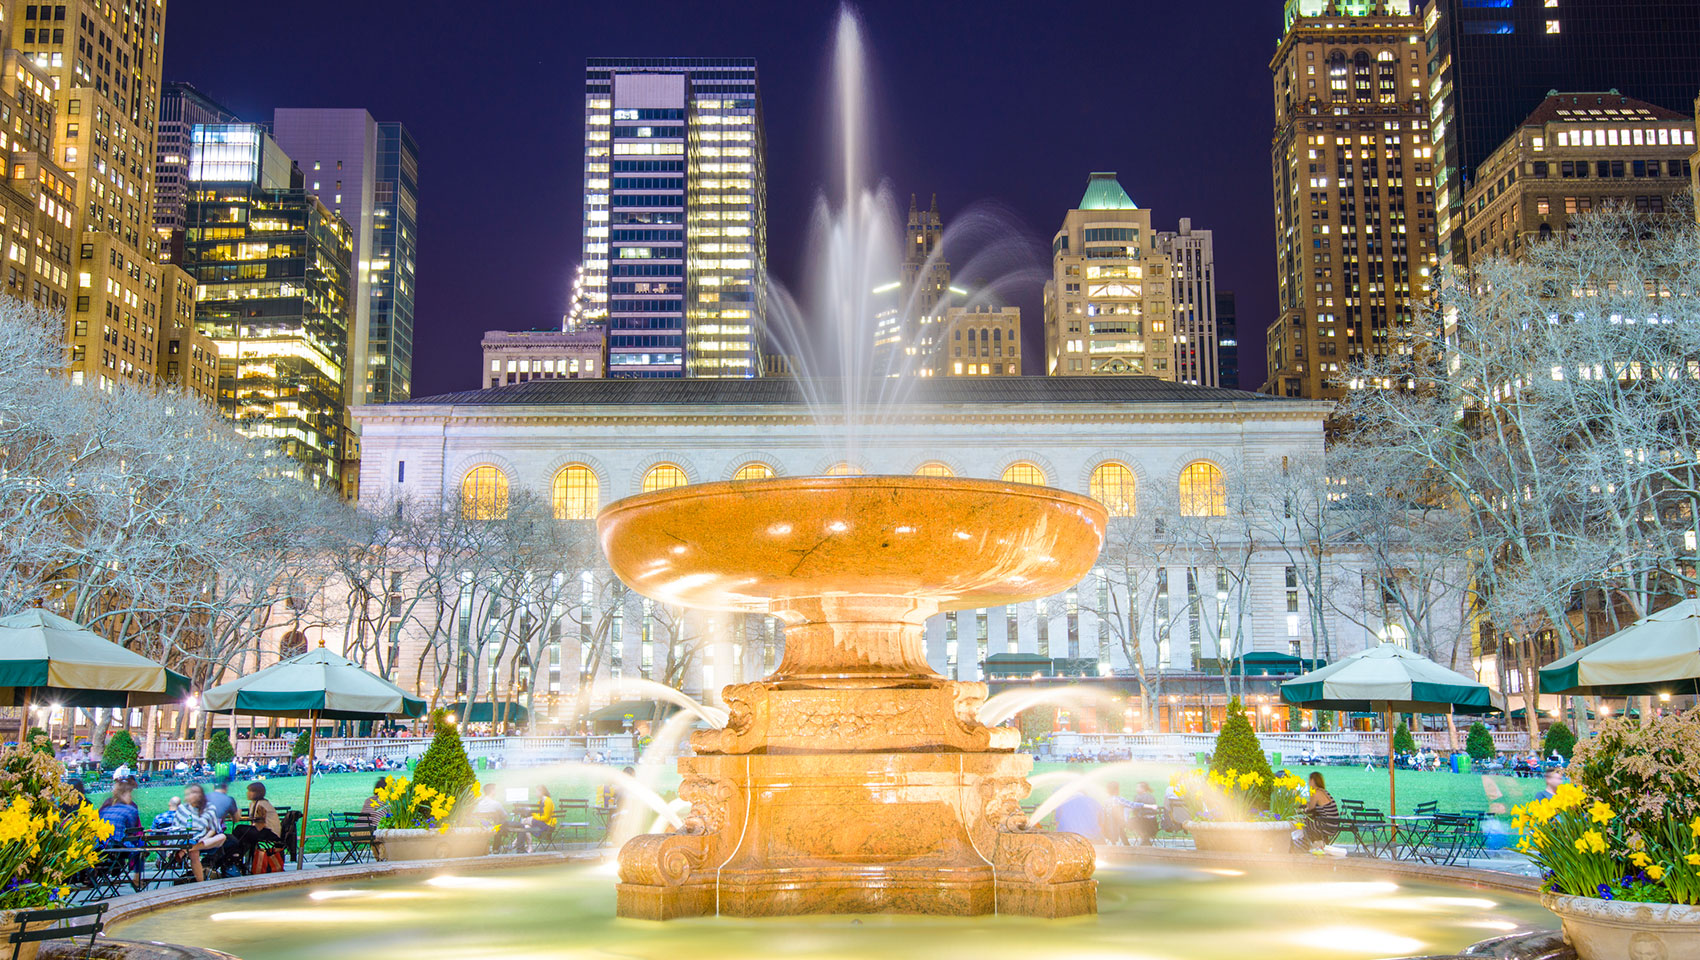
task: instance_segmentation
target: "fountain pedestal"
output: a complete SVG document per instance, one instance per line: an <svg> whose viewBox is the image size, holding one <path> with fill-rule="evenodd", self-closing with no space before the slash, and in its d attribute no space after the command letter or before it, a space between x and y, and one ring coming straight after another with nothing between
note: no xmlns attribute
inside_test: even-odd
<svg viewBox="0 0 1700 960"><path fill-rule="evenodd" d="M1104 508L1088 499L1041 487L939 478L847 477L709 484L634 497L608 506L599 519L604 550L617 573L642 594L684 606L771 612L787 623L785 659L770 678L724 688L730 715L726 727L693 735L694 757L682 759L680 797L692 805L680 831L636 837L620 850L619 915L659 920L719 913L736 916L896 912L968 916L995 913L1058 917L1097 912L1093 849L1083 837L1032 830L1020 807L1032 763L1013 729L986 727L975 716L986 695L985 684L946 680L927 666L922 623L939 610L1001 605L1064 590L1088 570L1102 541Z"/></svg>

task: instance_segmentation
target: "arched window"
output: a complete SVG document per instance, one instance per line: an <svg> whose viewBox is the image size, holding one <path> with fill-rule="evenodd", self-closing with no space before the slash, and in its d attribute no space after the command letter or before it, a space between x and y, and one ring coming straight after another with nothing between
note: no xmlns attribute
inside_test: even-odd
<svg viewBox="0 0 1700 960"><path fill-rule="evenodd" d="M645 474L641 488L644 493L659 491L686 485L688 480L684 470L675 464L662 463L654 466Z"/></svg>
<svg viewBox="0 0 1700 960"><path fill-rule="evenodd" d="M918 476L941 477L954 477L955 473L948 465L939 461L928 461L917 467L914 474Z"/></svg>
<svg viewBox="0 0 1700 960"><path fill-rule="evenodd" d="M1038 465L1025 461L1021 461L1010 465L1003 472L1001 478L1004 482L1009 482L1045 486L1047 481L1044 471Z"/></svg>
<svg viewBox="0 0 1700 960"><path fill-rule="evenodd" d="M1179 484L1180 511L1183 516L1206 517L1217 517L1226 516L1226 484L1221 470L1213 464L1203 461L1195 461L1184 468L1181 474Z"/></svg>
<svg viewBox="0 0 1700 960"><path fill-rule="evenodd" d="M865 475L866 471L858 465L846 461L842 461L834 464L826 470L825 476L858 476Z"/></svg>
<svg viewBox="0 0 1700 960"><path fill-rule="evenodd" d="M486 464L473 467L463 478L461 489L463 514L471 519L482 520L505 519L508 509L508 479L496 466Z"/></svg>
<svg viewBox="0 0 1700 960"><path fill-rule="evenodd" d="M587 465L575 463L564 467L555 475L553 483L553 504L555 518L565 520L589 520L595 517L599 504L599 482L594 472Z"/></svg>
<svg viewBox="0 0 1700 960"><path fill-rule="evenodd" d="M1111 516L1122 517L1133 516L1136 512L1135 490L1136 480L1133 471L1122 462L1108 461L1095 468L1090 478L1089 487L1090 495L1104 505Z"/></svg>
<svg viewBox="0 0 1700 960"><path fill-rule="evenodd" d="M775 477L775 472L769 464L759 461L754 461L743 464L735 471L732 477L733 481L741 481L769 479Z"/></svg>

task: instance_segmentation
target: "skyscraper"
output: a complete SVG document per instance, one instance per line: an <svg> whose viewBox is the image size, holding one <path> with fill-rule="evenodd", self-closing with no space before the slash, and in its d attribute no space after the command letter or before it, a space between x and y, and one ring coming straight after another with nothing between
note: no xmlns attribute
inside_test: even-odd
<svg viewBox="0 0 1700 960"><path fill-rule="evenodd" d="M187 82L170 82L165 84L161 95L157 136L153 225L157 233L162 261L180 259L191 129L197 124L237 123L241 118Z"/></svg>
<svg viewBox="0 0 1700 960"><path fill-rule="evenodd" d="M1111 172L1092 172L1079 206L1068 212L1053 240L1053 277L1044 287L1046 372L1051 375L1147 375L1166 380L1176 379L1172 359L1171 306L1167 258L1157 249L1148 211L1137 207Z"/></svg>
<svg viewBox="0 0 1700 960"><path fill-rule="evenodd" d="M23 52L49 79L55 120L50 160L71 177L74 242L71 260L77 283L66 318L71 380L104 386L119 381L153 384L160 340L161 275L157 265L158 243L153 227L155 128L160 103L160 59L166 3L115 3L69 0L55 4L8 4L7 45Z"/></svg>
<svg viewBox="0 0 1700 960"><path fill-rule="evenodd" d="M609 377L759 377L766 311L766 230L765 145L755 60L736 58L594 58L588 61L585 98L583 320L608 325Z"/></svg>
<svg viewBox="0 0 1700 960"><path fill-rule="evenodd" d="M303 174L260 124L197 125L191 131L183 265L200 286L195 323L218 346L217 399L220 411L246 433L275 441L286 455L299 462L288 470L317 485L346 487L344 465L349 456L344 368L347 363L352 229L303 185Z"/></svg>
<svg viewBox="0 0 1700 960"><path fill-rule="evenodd" d="M1237 335L1237 322L1235 296L1233 292L1217 290L1216 295L1216 312L1218 373L1217 386L1232 389L1239 389L1240 374Z"/></svg>
<svg viewBox="0 0 1700 960"><path fill-rule="evenodd" d="M950 289L951 269L940 248L943 226L935 193L929 209L921 211L913 194L906 220L898 281L874 291L890 294L875 319L873 360L870 370L875 376L932 375L938 370L932 362L937 351L941 312L938 307Z"/></svg>
<svg viewBox="0 0 1700 960"><path fill-rule="evenodd" d="M271 131L281 149L300 165L307 189L351 227L353 239L349 362L350 405L403 401L410 397L417 237L417 147L403 124L375 121L365 109L279 109L275 111Z"/></svg>
<svg viewBox="0 0 1700 960"><path fill-rule="evenodd" d="M1155 251L1168 259L1171 282L1175 380L1203 386L1218 386L1217 305L1212 232L1208 230L1192 230L1190 218L1180 218L1177 231L1160 231L1155 234Z"/></svg>
<svg viewBox="0 0 1700 960"><path fill-rule="evenodd" d="M5 50L0 86L5 106L0 108L0 156L6 164L0 175L0 248L5 249L4 292L55 313L66 312L74 278L72 254L78 220L75 204L75 189L68 172L54 162L53 138L56 125L52 76L18 50ZM66 332L81 334L69 357L76 370L87 369L88 320L84 318ZM113 355L110 342L103 342L106 358Z"/></svg>
<svg viewBox="0 0 1700 960"><path fill-rule="evenodd" d="M1274 199L1279 316L1267 332L1265 392L1314 399L1338 398L1348 388L1344 373L1355 358L1407 350L1416 306L1428 296L1437 261L1434 230L1434 162L1428 136L1427 72L1421 20L1410 13L1408 0L1288 0L1285 32L1272 61L1276 123L1271 158Z"/></svg>
<svg viewBox="0 0 1700 960"><path fill-rule="evenodd" d="M1552 91L1617 91L1673 112L1689 110L1700 83L1700 4L1665 0L1429 0L1423 10L1427 33L1432 129L1437 160L1436 189L1443 263L1467 260L1467 246L1453 235L1463 224L1465 191L1482 163Z"/></svg>

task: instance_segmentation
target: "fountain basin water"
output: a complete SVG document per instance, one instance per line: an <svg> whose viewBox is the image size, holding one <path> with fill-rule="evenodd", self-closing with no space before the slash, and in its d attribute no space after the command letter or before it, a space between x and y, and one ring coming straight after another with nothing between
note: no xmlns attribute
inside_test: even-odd
<svg viewBox="0 0 1700 960"><path fill-rule="evenodd" d="M645 494L610 504L598 518L602 546L612 568L633 590L663 602L704 609L770 613L786 624L784 657L772 677L724 689L729 716L724 728L696 732L693 757L681 761L681 797L693 805L680 831L636 837L621 850L618 911L622 916L663 919L713 914L752 916L828 913L1020 914L1055 917L1094 912L1093 852L1085 839L1031 829L1020 807L1032 758L1016 754L1018 731L986 726L977 718L987 687L942 678L927 663L923 623L937 612L1013 603L1062 591L1088 572L1102 544L1107 513L1090 498L1038 486L950 477L803 477L707 484Z"/></svg>

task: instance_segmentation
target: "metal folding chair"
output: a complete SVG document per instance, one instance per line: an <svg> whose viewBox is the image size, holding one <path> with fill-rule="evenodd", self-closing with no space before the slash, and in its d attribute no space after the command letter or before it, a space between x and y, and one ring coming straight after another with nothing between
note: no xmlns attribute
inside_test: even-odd
<svg viewBox="0 0 1700 960"><path fill-rule="evenodd" d="M104 901L75 907L21 911L15 912L12 917L18 928L9 935L8 942L13 945L12 960L18 960L24 944L53 940L71 940L87 935L89 939L87 955L92 955L96 938L104 926L103 917L108 905ZM29 927L39 924L50 924L33 930Z"/></svg>

